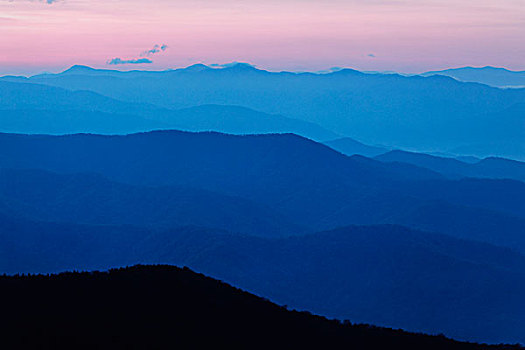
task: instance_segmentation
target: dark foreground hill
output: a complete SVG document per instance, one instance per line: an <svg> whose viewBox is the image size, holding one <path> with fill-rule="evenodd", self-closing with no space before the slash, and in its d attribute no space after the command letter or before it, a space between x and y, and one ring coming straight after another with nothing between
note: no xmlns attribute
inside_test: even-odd
<svg viewBox="0 0 525 350"><path fill-rule="evenodd" d="M19 221L0 216L0 273L52 273L71 270L91 271L138 264L167 264L188 267L291 307L330 317L432 334L442 333L456 339L491 343L510 342L525 342L522 331L525 320L525 257L510 250L476 242L458 240L447 236L426 233L395 226L352 227L300 237L267 239L230 233L226 231L191 227L163 230L148 229L126 226L98 226Z"/></svg>
<svg viewBox="0 0 525 350"><path fill-rule="evenodd" d="M148 349L189 348L311 348L408 349L509 349L505 346L493 347L457 342L441 337L435 337L361 325L353 325L312 315L308 313L291 311L265 300L189 270L166 266L136 266L131 268L115 270L109 272L67 273L51 276L0 277L2 312L0 346L21 349L47 348L58 349Z"/></svg>

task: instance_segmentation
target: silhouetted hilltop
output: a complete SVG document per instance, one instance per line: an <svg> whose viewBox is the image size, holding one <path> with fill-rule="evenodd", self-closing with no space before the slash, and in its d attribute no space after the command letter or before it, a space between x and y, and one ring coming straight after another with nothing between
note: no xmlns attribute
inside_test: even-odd
<svg viewBox="0 0 525 350"><path fill-rule="evenodd" d="M314 346L322 348L397 349L506 349L506 346L492 347L453 341L442 337L429 336L361 325L344 324L302 312L290 311L265 300L189 270L166 266L136 266L131 268L115 270L109 272L67 273L51 276L21 276L0 278L0 301L2 309L0 346L21 349L49 348L56 349L128 349L207 348L310 348Z"/></svg>
<svg viewBox="0 0 525 350"><path fill-rule="evenodd" d="M81 225L69 223L49 223L13 219L0 214L0 273L48 273L69 270L93 270L132 265L139 263L186 266L268 298L279 303L327 316L421 332L440 333L459 339L497 343L506 341L525 342L521 327L525 321L525 257L509 249L391 225L355 226L293 238L265 238L249 236L213 228L183 227L164 229L134 227L127 225Z"/></svg>
<svg viewBox="0 0 525 350"><path fill-rule="evenodd" d="M70 74L90 74L97 71L97 70L88 66L82 65L73 65L73 66L61 73L65 75ZM45 74L41 74L40 76L45 76Z"/></svg>

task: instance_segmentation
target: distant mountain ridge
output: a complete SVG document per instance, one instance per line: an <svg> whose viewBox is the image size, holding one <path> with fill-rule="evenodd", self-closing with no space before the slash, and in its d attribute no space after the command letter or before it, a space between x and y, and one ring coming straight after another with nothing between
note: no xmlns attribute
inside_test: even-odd
<svg viewBox="0 0 525 350"><path fill-rule="evenodd" d="M278 72L269 72L249 66L237 64L227 68L217 69L202 67L159 72L134 72L94 71L75 68L75 74L54 74L23 79L28 82L61 87L72 90L89 90L118 100L149 104L170 109L178 109L203 105L231 105L240 106L271 114L276 114L317 124L323 128L344 137L351 137L368 144L379 144L394 148L448 152L477 144L498 145L490 148L497 150L496 154L487 154L487 149L469 148L474 151L462 154L482 156L492 155L525 160L525 149L522 141L525 137L520 110L512 107L525 101L525 89L498 89L481 84L460 82L452 78L439 75L426 77L389 74L367 74L348 69L325 74ZM14 80L18 79L6 77L2 80Z"/></svg>
<svg viewBox="0 0 525 350"><path fill-rule="evenodd" d="M358 155L362 155L368 157L374 157L387 152L389 150L386 148L375 146L366 145L360 142L350 138L338 138L338 139L322 142L326 145L344 154L349 156L357 154Z"/></svg>
<svg viewBox="0 0 525 350"><path fill-rule="evenodd" d="M399 162L408 163L435 171L449 176L458 178L463 177L470 177L503 178L525 181L525 163L507 159L492 157L482 159L474 163L467 163L456 159L440 157L426 154L395 150L374 157L374 159L386 162Z"/></svg>
<svg viewBox="0 0 525 350"><path fill-rule="evenodd" d="M358 154L368 156L375 156L386 152L389 148L366 145L350 138L338 138L338 135L315 124L278 115L271 115L239 106L203 105L177 110L169 110L148 104L126 103L87 91L73 91L36 84L4 82L0 82L0 111L1 117L0 132L39 134L69 134L76 133L125 134L145 131L174 129L190 131L216 131L234 134L294 133L315 140L320 141L341 152L348 155ZM517 104L508 114L519 116L522 108ZM517 118L515 128L520 129L518 124L523 121ZM503 137L506 130L502 130L498 133ZM498 117L490 115L489 119Z"/></svg>
<svg viewBox="0 0 525 350"><path fill-rule="evenodd" d="M525 88L525 71L513 71L503 68L487 66L485 67L466 67L426 72L421 75L425 76L442 75L451 77L461 81L483 83L492 86L503 88Z"/></svg>
<svg viewBox="0 0 525 350"><path fill-rule="evenodd" d="M148 104L128 103L120 101L87 91L74 91L37 84L4 82L0 81L0 115L1 121L0 132L7 132L37 134L67 134L78 133L123 134L156 130L173 129L192 131L216 131L237 134L294 133L316 140L329 140L339 137L336 133L331 132L315 124L278 115L272 115L237 106L205 105L177 110L169 110Z"/></svg>

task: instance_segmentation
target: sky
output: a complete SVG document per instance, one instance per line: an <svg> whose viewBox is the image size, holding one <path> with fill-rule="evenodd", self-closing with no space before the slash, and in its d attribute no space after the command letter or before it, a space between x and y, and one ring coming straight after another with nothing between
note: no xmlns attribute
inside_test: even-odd
<svg viewBox="0 0 525 350"><path fill-rule="evenodd" d="M30 74L61 71L76 63L98 68L161 70L188 66L195 63L220 64L234 61L247 62L267 70L316 71L336 67L348 67L365 70L413 73L462 66L496 66L525 71L525 0L225 0L0 0L0 74Z"/></svg>

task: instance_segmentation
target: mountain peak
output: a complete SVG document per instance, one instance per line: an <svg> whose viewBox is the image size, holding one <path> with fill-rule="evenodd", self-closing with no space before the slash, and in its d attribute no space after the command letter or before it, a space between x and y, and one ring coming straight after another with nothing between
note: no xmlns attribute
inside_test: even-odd
<svg viewBox="0 0 525 350"><path fill-rule="evenodd" d="M76 73L87 72L91 72L95 71L95 69L88 66L82 65L73 65L73 66L61 73L64 74Z"/></svg>
<svg viewBox="0 0 525 350"><path fill-rule="evenodd" d="M345 68L338 70L331 73L333 75L340 75L344 74L345 75L365 75L366 73L350 68Z"/></svg>
<svg viewBox="0 0 525 350"><path fill-rule="evenodd" d="M184 71L193 72L197 72L207 70L211 68L201 63L197 63L189 66L185 68L183 68Z"/></svg>
<svg viewBox="0 0 525 350"><path fill-rule="evenodd" d="M223 69L226 69L230 71L261 71L251 64L242 62L233 62L230 64L225 65Z"/></svg>

